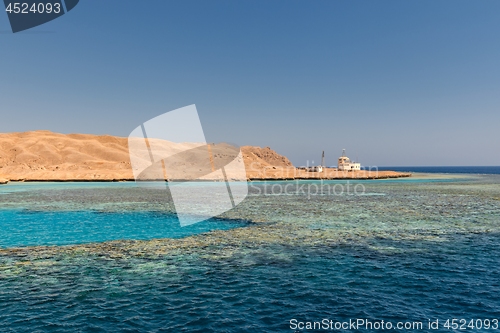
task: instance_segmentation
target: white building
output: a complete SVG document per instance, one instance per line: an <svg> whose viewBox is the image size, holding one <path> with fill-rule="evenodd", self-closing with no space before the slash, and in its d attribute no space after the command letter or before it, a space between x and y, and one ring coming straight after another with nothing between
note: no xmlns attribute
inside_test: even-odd
<svg viewBox="0 0 500 333"><path fill-rule="evenodd" d="M361 166L360 163L352 162L351 161L345 154L345 149L343 149L342 155L338 160L338 170L341 171L359 171Z"/></svg>
<svg viewBox="0 0 500 333"><path fill-rule="evenodd" d="M311 166L313 167L309 167L308 171L313 172L323 172L323 166Z"/></svg>

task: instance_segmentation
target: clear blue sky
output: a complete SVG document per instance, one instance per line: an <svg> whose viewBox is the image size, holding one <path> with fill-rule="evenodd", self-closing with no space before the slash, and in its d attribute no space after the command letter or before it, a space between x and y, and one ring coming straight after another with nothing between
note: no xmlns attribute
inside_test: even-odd
<svg viewBox="0 0 500 333"><path fill-rule="evenodd" d="M0 132L46 129L66 133L79 132L127 136L139 124L162 113L196 103L208 141L228 141L243 145L271 146L300 166L308 160L319 161L322 149L326 152L327 164L333 164L343 148L366 165L500 165L500 0L468 1L388 1L380 0L358 1L166 1L82 0L75 9L58 19L23 33L11 34L6 13L0 13Z"/></svg>

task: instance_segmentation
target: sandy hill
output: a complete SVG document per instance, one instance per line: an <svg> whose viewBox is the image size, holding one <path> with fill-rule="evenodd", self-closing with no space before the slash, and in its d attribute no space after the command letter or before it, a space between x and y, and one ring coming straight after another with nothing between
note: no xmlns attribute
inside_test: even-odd
<svg viewBox="0 0 500 333"><path fill-rule="evenodd" d="M132 165L129 153L129 138L80 134L60 134L47 131L0 134L0 184L7 180L18 181L105 181L134 180ZM210 173L224 166L229 179L241 179L245 177L252 180L291 179L305 179L388 178L405 177L410 175L391 171L368 171L346 172L328 168L321 173L296 169L288 159L268 147L263 148L250 146L241 147L243 161L238 156L239 150L224 144L210 144L211 158L207 160L207 146L200 147L195 143L172 143L165 140L149 140L150 147L154 147L153 151L161 151L169 156L180 157L164 159L165 169L152 167L142 174L154 178L156 174L161 178L176 179L197 178L209 174L208 179L224 179L223 174L215 177ZM140 162L149 167L150 161L148 147L140 149ZM246 174L241 175L240 169L234 165L244 162ZM232 160L238 162L229 164Z"/></svg>
<svg viewBox="0 0 500 333"><path fill-rule="evenodd" d="M264 166L272 166L289 167L293 167L293 165L287 157L280 155L273 150L269 147L262 148L258 147L250 146L244 146L240 149L242 149L243 155L246 161L251 161L260 163Z"/></svg>
<svg viewBox="0 0 500 333"><path fill-rule="evenodd" d="M52 180L56 181L81 180L95 181L100 180L134 180L128 149L128 139L120 137L79 134L61 134L48 131L34 131L21 133L0 133L0 179L21 180L33 181L38 180ZM266 170L278 170L284 167L293 169L291 162L268 147L265 148L246 146L241 148L247 172L249 178L256 178ZM168 142L163 144L164 148L175 152L186 148L190 144L173 144Z"/></svg>

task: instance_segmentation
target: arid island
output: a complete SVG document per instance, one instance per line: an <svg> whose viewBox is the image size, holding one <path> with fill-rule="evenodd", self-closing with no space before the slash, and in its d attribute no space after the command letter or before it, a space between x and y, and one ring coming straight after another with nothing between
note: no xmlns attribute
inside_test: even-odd
<svg viewBox="0 0 500 333"><path fill-rule="evenodd" d="M134 177L130 160L128 142L127 138L105 135L73 134L61 134L48 131L34 131L30 132L0 133L0 183L5 183L9 181L133 181ZM392 171L364 170L345 171L334 168L323 168L320 172L312 170L296 168L287 157L279 154L268 147L242 146L241 150L246 172L247 180L284 180L307 179L376 179L410 177L410 173L403 173ZM165 143L170 149L179 150L189 147L189 143L181 144Z"/></svg>

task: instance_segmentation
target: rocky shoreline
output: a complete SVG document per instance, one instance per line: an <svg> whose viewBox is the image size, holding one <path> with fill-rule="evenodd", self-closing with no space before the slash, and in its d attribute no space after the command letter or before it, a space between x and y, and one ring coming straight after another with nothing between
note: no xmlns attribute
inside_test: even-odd
<svg viewBox="0 0 500 333"><path fill-rule="evenodd" d="M346 175L335 175L331 174L319 175L301 175L292 177L288 176L282 176L272 175L264 177L262 176L254 176L247 178L247 181L283 181L306 180L347 180L351 179L366 180L389 179L412 177L412 173L402 173L391 171L384 171L377 174L369 174L357 172L351 172ZM10 182L53 182L57 183L72 182L133 182L136 180L132 178L67 178L63 179L55 178L45 178L41 179L33 178L15 178L13 179L0 179L0 185L4 185ZM219 180L199 180L202 181L221 181ZM188 180L178 180L181 181L190 181Z"/></svg>
<svg viewBox="0 0 500 333"><path fill-rule="evenodd" d="M356 171L340 171L334 168L324 168L322 172L308 172L308 171L296 168L287 168L278 167L274 168L267 168L260 170L251 169L247 171L248 181L259 181L274 180L278 181L295 180L333 180L356 179L362 180L379 179L400 178L411 177L412 173L407 173L392 171L364 170Z"/></svg>

